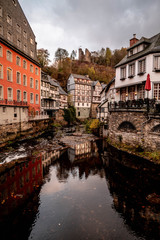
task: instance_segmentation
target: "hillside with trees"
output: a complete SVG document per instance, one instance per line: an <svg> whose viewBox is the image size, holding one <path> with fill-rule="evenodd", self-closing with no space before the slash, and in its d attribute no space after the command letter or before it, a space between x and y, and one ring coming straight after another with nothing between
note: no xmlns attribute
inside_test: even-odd
<svg viewBox="0 0 160 240"><path fill-rule="evenodd" d="M126 48L117 49L113 51L112 51L108 48L104 49L103 47L100 51L95 52L97 51L92 52L91 59L90 57L90 62L86 61L84 61L76 60L76 51L73 50L70 56L67 50L59 47L55 53L55 58L56 60L54 64L49 65L50 60L49 59L49 54L48 50L44 49L39 49L38 51L38 55L39 63L41 64L42 70L46 72L51 76L60 82L61 86L65 89L66 89L67 80L70 74L73 73L84 75L88 75L92 80L98 80L101 82L108 83L115 75L115 70L114 66L126 55Z"/></svg>

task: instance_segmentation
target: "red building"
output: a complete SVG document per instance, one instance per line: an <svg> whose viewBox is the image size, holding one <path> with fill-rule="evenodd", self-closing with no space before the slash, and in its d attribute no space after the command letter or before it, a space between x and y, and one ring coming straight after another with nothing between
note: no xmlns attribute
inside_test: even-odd
<svg viewBox="0 0 160 240"><path fill-rule="evenodd" d="M11 1L7 4L8 0L3 0L0 4L0 25L0 112L1 116L0 124L11 123L28 120L28 115L38 115L40 112L40 93L41 71L40 66L37 60L37 49L35 40L35 36L18 2L19 1Z"/></svg>

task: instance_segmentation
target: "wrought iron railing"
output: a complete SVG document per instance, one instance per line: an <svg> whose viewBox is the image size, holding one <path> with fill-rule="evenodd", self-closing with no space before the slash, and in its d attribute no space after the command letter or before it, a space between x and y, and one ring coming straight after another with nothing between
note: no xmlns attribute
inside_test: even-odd
<svg viewBox="0 0 160 240"><path fill-rule="evenodd" d="M126 101L113 102L109 102L108 105L108 107L109 111L113 111L117 109L133 109L137 110L139 109L150 112L159 113L160 113L160 103L155 100L157 99L149 99L145 98L147 99L130 100Z"/></svg>
<svg viewBox="0 0 160 240"><path fill-rule="evenodd" d="M28 106L28 103L23 101L18 101L14 100L2 99L4 100L0 100L0 105L6 105L11 106L9 105L14 106Z"/></svg>

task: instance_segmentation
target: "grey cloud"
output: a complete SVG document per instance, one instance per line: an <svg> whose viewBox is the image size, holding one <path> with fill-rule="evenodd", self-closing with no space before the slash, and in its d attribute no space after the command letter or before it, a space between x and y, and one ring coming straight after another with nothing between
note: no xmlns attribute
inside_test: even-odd
<svg viewBox="0 0 160 240"><path fill-rule="evenodd" d="M46 22L63 30L64 32L64 39L57 40L57 46L54 46L56 50L59 47L64 47L58 45L60 41L70 52L74 48L78 48L81 44L84 48L86 47L91 50L96 50L102 47L109 47L112 49L119 48L123 46L128 46L129 40L135 32L140 39L143 36L150 37L159 32L160 12L160 0L81 0L48 0L44 1L40 0L28 0L27 2L24 0L20 0L25 13L26 13L31 25L36 21L40 24ZM52 38L52 34L51 31L47 37ZM50 51L49 46L43 46ZM37 39L38 42L42 40Z"/></svg>

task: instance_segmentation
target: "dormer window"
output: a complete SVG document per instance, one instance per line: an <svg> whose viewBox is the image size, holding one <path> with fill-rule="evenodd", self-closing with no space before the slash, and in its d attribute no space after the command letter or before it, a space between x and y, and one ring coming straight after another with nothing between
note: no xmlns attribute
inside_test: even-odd
<svg viewBox="0 0 160 240"><path fill-rule="evenodd" d="M125 67L121 67L120 72L120 80L124 80L126 77L126 65Z"/></svg>
<svg viewBox="0 0 160 240"><path fill-rule="evenodd" d="M143 60L139 60L138 65L138 75L143 75L145 73L146 69L146 59L141 59Z"/></svg>
<svg viewBox="0 0 160 240"><path fill-rule="evenodd" d="M154 70L156 71L160 71L160 55L158 56L154 56Z"/></svg>

